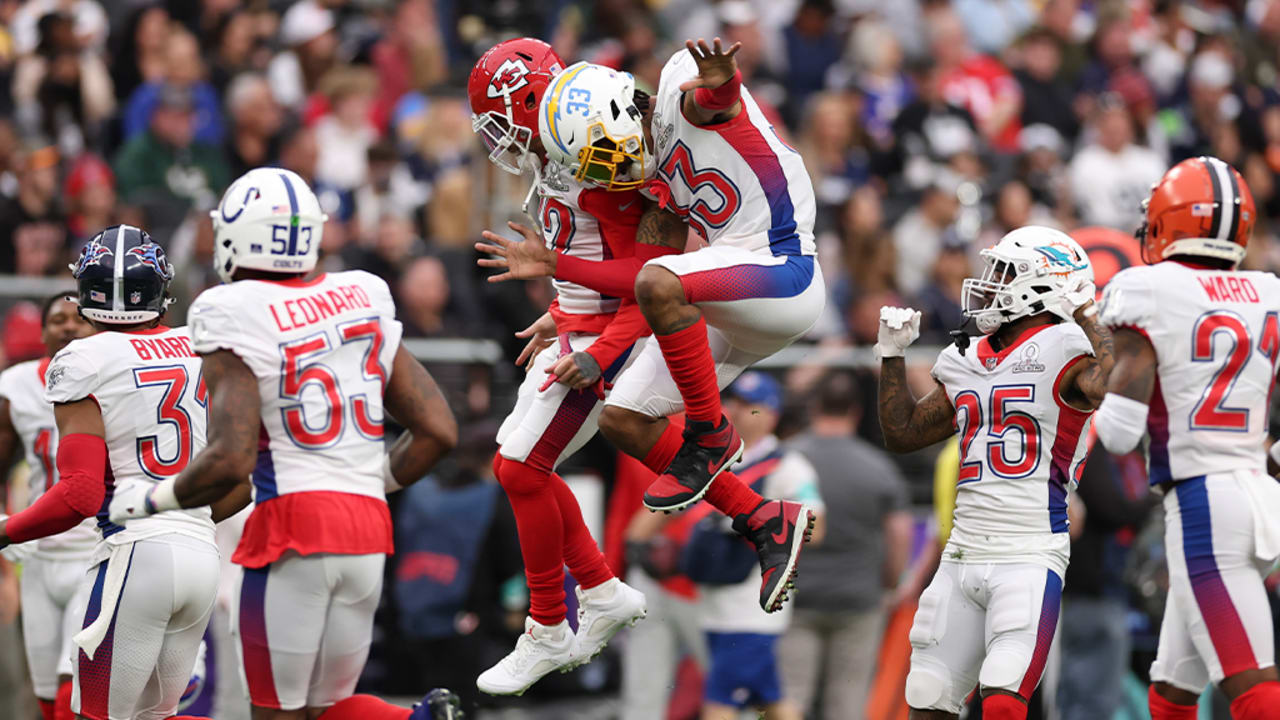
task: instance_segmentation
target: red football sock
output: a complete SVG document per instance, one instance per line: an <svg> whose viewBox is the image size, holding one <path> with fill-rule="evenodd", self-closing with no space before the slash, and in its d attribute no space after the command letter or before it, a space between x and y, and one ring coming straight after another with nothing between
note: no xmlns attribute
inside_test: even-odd
<svg viewBox="0 0 1280 720"><path fill-rule="evenodd" d="M46 700L37 698L37 701L43 720L55 720L55 701L51 700Z"/></svg>
<svg viewBox="0 0 1280 720"><path fill-rule="evenodd" d="M1166 699L1157 692L1154 685L1150 685L1148 692L1148 704L1152 720L1196 720L1199 711L1195 705L1181 705Z"/></svg>
<svg viewBox="0 0 1280 720"><path fill-rule="evenodd" d="M390 704L374 696L361 694L356 694L339 701L321 714L322 720L406 720L411 716L412 710Z"/></svg>
<svg viewBox="0 0 1280 720"><path fill-rule="evenodd" d="M72 688L72 681L66 680L59 685L55 702L53 720L75 720L75 715L71 708Z"/></svg>
<svg viewBox="0 0 1280 720"><path fill-rule="evenodd" d="M562 521L563 537L563 560L579 585L585 588L595 587L615 577L585 523L576 496L559 475L552 474L550 480Z"/></svg>
<svg viewBox="0 0 1280 720"><path fill-rule="evenodd" d="M1264 681L1255 685L1232 701L1230 705L1231 714L1234 720L1275 720L1280 719L1280 681Z"/></svg>
<svg viewBox="0 0 1280 720"><path fill-rule="evenodd" d="M689 327L671 334L661 335L654 333L670 372L684 399L686 416L691 420L718 424L722 415L720 395L714 361L709 346L705 319L701 317L696 323Z"/></svg>
<svg viewBox="0 0 1280 720"><path fill-rule="evenodd" d="M744 483L732 472L724 471L713 481L705 496L708 503L730 518L734 518L741 514L753 512L765 499Z"/></svg>
<svg viewBox="0 0 1280 720"><path fill-rule="evenodd" d="M564 602L564 529L559 505L550 475L517 461L504 458L500 465L499 481L507 493L515 517L530 596L530 617L544 625L555 625L564 620L566 609Z"/></svg>
<svg viewBox="0 0 1280 720"><path fill-rule="evenodd" d="M683 425L678 423L669 421L661 436L642 460L643 464L655 473L660 474L664 473L683 444Z"/></svg>
<svg viewBox="0 0 1280 720"><path fill-rule="evenodd" d="M1025 720L1028 713L1028 708L1021 698L1001 693L993 693L984 697L982 703L982 717L986 720Z"/></svg>

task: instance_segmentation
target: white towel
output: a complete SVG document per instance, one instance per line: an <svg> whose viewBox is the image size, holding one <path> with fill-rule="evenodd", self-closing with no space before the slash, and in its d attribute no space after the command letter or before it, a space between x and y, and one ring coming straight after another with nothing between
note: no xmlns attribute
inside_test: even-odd
<svg viewBox="0 0 1280 720"><path fill-rule="evenodd" d="M129 567L134 545L129 543L124 545L111 545L98 615L92 623L73 637L73 642L85 652L89 660L93 660L96 651L106 636L114 618L117 605Z"/></svg>
<svg viewBox="0 0 1280 720"><path fill-rule="evenodd" d="M1255 554L1258 559L1265 562L1271 562L1280 557L1280 482L1263 472L1255 470L1236 473L1237 482L1248 497L1250 507L1252 511L1255 528Z"/></svg>

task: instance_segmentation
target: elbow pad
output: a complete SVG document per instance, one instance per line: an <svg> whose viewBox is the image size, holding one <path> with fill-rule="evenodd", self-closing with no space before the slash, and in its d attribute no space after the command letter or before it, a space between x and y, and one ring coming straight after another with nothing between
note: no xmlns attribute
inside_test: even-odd
<svg viewBox="0 0 1280 720"><path fill-rule="evenodd" d="M105 472L108 455L104 439L96 436L77 433L60 438L56 459L56 464L59 475L58 485L63 487L63 498L70 507L85 517L95 515L101 508L105 495Z"/></svg>
<svg viewBox="0 0 1280 720"><path fill-rule="evenodd" d="M1149 411L1149 405L1115 393L1108 393L1094 417L1095 428L1099 439L1111 454L1122 455L1134 450L1138 446L1146 432L1147 419Z"/></svg>

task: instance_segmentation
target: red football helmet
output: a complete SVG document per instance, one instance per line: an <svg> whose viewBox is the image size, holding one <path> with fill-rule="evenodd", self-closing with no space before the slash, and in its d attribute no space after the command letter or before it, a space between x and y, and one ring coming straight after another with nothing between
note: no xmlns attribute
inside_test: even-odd
<svg viewBox="0 0 1280 720"><path fill-rule="evenodd" d="M517 38L500 43L489 50L475 64L468 82L468 93L473 116L473 131L479 135L489 151L489 161L514 174L520 174L522 162L533 139L538 136L538 109L543 94L555 74L563 69L564 63L547 43L533 38Z"/></svg>
<svg viewBox="0 0 1280 720"><path fill-rule="evenodd" d="M1246 247L1256 219L1256 207L1250 191L1242 176L1230 165L1216 157L1202 156L1185 160L1170 169L1156 185L1144 205L1145 219L1138 232L1144 262L1158 262L1172 256L1181 255L1225 259L1236 265L1245 257Z"/></svg>

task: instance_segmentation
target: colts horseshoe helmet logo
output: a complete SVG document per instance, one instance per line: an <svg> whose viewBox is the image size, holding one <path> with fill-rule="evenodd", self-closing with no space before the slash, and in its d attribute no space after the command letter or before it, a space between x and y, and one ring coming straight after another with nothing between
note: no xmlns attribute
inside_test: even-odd
<svg viewBox="0 0 1280 720"><path fill-rule="evenodd" d="M520 58L509 58L500 65L487 89L488 98L499 98L514 92L529 83L527 76L530 70L527 64Z"/></svg>

